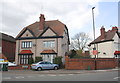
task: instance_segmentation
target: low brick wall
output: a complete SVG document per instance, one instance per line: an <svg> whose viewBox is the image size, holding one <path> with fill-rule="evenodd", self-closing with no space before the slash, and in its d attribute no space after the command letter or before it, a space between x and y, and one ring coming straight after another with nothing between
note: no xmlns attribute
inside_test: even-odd
<svg viewBox="0 0 120 83"><path fill-rule="evenodd" d="M20 65L16 66L12 66L8 67L8 70L21 70L26 69L30 69L30 65Z"/></svg>
<svg viewBox="0 0 120 83"><path fill-rule="evenodd" d="M114 68L118 66L117 63L117 59L111 58L97 58L96 60L94 59L70 59L67 55L65 58L65 69L78 69L85 70L89 69L94 70L95 68L96 67L96 69L105 69ZM96 63L96 66L95 65Z"/></svg>

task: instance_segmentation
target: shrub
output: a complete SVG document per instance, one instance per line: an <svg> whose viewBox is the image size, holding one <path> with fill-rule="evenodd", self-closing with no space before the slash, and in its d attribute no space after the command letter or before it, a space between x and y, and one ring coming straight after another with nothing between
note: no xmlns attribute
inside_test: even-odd
<svg viewBox="0 0 120 83"><path fill-rule="evenodd" d="M70 58L74 58L72 57L77 56L77 54L75 50L71 50L69 56Z"/></svg>
<svg viewBox="0 0 120 83"><path fill-rule="evenodd" d="M58 56L54 58L53 63L56 64L58 64L61 68L62 64L62 57L60 56Z"/></svg>
<svg viewBox="0 0 120 83"><path fill-rule="evenodd" d="M42 57L35 57L35 62L37 62L42 61Z"/></svg>
<svg viewBox="0 0 120 83"><path fill-rule="evenodd" d="M87 58L87 59L92 57L88 56L81 56L77 55L71 58L79 58L77 59L83 58Z"/></svg>
<svg viewBox="0 0 120 83"><path fill-rule="evenodd" d="M35 63L34 62L33 58L29 58L28 63L29 64Z"/></svg>

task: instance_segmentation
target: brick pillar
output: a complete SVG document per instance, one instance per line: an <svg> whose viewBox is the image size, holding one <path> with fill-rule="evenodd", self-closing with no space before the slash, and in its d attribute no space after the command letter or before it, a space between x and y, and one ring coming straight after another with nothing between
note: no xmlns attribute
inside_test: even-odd
<svg viewBox="0 0 120 83"><path fill-rule="evenodd" d="M68 69L68 62L69 58L67 54L65 57L65 69Z"/></svg>

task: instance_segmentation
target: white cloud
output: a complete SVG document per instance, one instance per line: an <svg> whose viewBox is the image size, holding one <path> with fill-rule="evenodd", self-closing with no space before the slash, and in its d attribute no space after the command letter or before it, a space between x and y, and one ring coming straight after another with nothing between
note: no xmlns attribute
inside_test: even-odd
<svg viewBox="0 0 120 83"><path fill-rule="evenodd" d="M41 12L45 14L46 21L47 20L54 20L58 19L65 24L66 24L69 29L70 35L76 33L75 29L78 30L79 30L85 26L83 25L85 25L92 20L92 16L91 9L93 6L96 6L95 11L96 12L95 15L96 17L99 13L99 11L97 7L98 3L101 0L58 0L48 0L50 1L42 0L5 0L1 2L3 10L4 11L0 11L0 13L3 19L2 18L2 22L0 21L3 27L2 32L5 32L10 34L14 36L14 37L19 33L21 29L28 25L33 23L34 22L39 20L39 16Z"/></svg>

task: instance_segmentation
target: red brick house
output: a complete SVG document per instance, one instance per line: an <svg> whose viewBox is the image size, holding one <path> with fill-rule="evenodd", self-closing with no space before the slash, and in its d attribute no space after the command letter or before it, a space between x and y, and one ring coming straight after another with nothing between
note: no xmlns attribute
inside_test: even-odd
<svg viewBox="0 0 120 83"><path fill-rule="evenodd" d="M15 38L9 35L2 33L0 33L1 37L0 35L0 47L1 53L0 54L5 56L6 57L8 61L12 62L15 61L15 51L16 45ZM3 57L2 55L1 59Z"/></svg>

